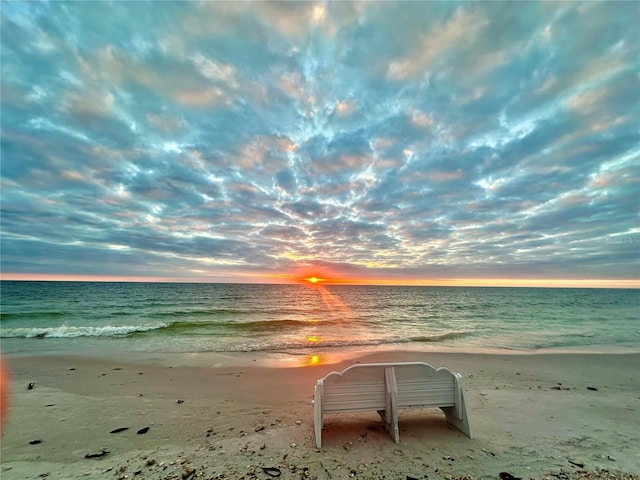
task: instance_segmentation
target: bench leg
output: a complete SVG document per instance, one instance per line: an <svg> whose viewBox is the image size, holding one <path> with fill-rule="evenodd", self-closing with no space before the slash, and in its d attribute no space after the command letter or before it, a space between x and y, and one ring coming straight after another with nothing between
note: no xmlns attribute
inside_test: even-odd
<svg viewBox="0 0 640 480"><path fill-rule="evenodd" d="M316 385L314 393L314 426L315 440L316 446L319 450L322 446L322 439L323 417L322 407L323 385L320 381Z"/></svg>
<svg viewBox="0 0 640 480"><path fill-rule="evenodd" d="M394 367L385 368L386 404L386 409L384 417L386 428L395 443L399 443L398 411L398 401L397 399L398 395L395 371Z"/></svg>
<svg viewBox="0 0 640 480"><path fill-rule="evenodd" d="M377 410L377 412L381 418L381 420L385 423L385 428L389 429L387 427L388 424L386 416L386 411L384 410Z"/></svg>
<svg viewBox="0 0 640 480"><path fill-rule="evenodd" d="M460 374L454 374L455 388L455 406L442 408L445 414L448 423L449 423L469 437L472 438L472 434L467 411L462 384L462 378Z"/></svg>

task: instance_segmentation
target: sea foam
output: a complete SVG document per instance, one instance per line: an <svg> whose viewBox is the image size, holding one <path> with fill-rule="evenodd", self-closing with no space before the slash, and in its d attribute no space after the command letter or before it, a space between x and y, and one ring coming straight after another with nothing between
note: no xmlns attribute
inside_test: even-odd
<svg viewBox="0 0 640 480"><path fill-rule="evenodd" d="M4 328L1 330L0 337L7 338L65 338L88 337L119 337L128 335L137 332L145 332L164 328L169 324L163 323L139 325L111 325L95 327L87 326L73 326L63 325L55 327L29 328Z"/></svg>

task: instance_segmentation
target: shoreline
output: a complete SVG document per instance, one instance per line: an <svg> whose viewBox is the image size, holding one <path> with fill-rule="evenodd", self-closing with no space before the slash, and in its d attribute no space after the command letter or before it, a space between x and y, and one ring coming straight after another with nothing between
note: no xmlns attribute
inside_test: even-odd
<svg viewBox="0 0 640 480"><path fill-rule="evenodd" d="M407 349L365 351L350 349L325 361L305 365L298 356L285 362L252 352L227 354L129 354L116 357L67 355L3 355L12 376L11 398L2 436L2 478L105 478L179 479L192 468L197 472L194 478L270 478L261 468L279 468L283 478L350 478L397 478L496 478L503 470L521 478L543 478L548 471L572 473L604 469L640 475L639 427L640 354L580 353L472 353L419 351ZM394 444L375 413L329 415L323 433L323 449L317 452L313 439L312 394L316 380L332 371L341 370L358 361L362 363L405 361L423 361L437 367L444 366L462 374L474 436L472 441L448 426L439 410L400 411L400 444ZM84 458L107 450L102 458ZM118 433L109 433L119 428L129 428Z"/></svg>
<svg viewBox="0 0 640 480"><path fill-rule="evenodd" d="M486 347L462 345L447 345L415 342L405 343L386 343L374 345L310 346L306 348L237 351L233 350L168 351L156 350L124 350L121 345L115 349L107 349L103 346L85 346L73 351L63 351L60 347L38 351L33 349L4 351L0 348L0 354L4 359L39 357L57 357L64 356L101 359L109 362L114 355L135 362L154 362L167 363L167 359L174 359L181 365L220 366L245 365L276 367L301 367L340 363L347 360L370 355L408 351L420 354L535 356L540 355L627 355L640 354L640 346L621 346L609 344L550 347L529 350L494 347Z"/></svg>

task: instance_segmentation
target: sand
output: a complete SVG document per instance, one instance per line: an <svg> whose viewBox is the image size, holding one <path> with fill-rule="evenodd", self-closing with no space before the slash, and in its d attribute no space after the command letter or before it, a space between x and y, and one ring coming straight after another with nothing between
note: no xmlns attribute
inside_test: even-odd
<svg viewBox="0 0 640 480"><path fill-rule="evenodd" d="M498 478L501 471L526 479L609 478L640 478L640 354L476 354L397 351L359 352L351 351L346 354L312 358L244 354L140 355L121 355L117 358L69 356L5 357L2 364L11 370L12 390L2 436L0 477L4 480L45 478L52 479L267 479L272 478L291 479L397 479ZM357 362L402 361L424 361L437 367L444 366L463 374L470 418L475 438L471 440L447 424L439 409L400 411L400 444L393 443L376 413L327 415L322 449L317 451L313 439L312 395L315 381L328 373Z"/></svg>

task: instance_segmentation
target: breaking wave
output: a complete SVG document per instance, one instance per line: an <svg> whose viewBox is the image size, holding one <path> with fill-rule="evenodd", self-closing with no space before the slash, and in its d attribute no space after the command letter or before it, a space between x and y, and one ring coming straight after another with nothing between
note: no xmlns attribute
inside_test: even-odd
<svg viewBox="0 0 640 480"><path fill-rule="evenodd" d="M13 328L5 328L1 329L0 337L5 338L66 338L89 337L120 337L129 335L138 332L146 332L165 328L168 324L131 325L113 326L114 325L96 327L84 326L73 326L63 325L55 327Z"/></svg>
<svg viewBox="0 0 640 480"><path fill-rule="evenodd" d="M425 343L436 342L440 342L446 340L451 340L468 336L476 334L474 331L469 330L467 331L457 331L449 332L437 335L412 337L407 341L414 342L421 342Z"/></svg>

